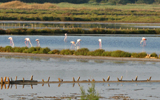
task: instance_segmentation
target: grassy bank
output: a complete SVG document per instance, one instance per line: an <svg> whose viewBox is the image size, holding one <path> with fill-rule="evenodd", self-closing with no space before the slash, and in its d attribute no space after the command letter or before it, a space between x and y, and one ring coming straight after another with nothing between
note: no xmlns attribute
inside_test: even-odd
<svg viewBox="0 0 160 100"><path fill-rule="evenodd" d="M160 22L160 16L159 18L160 13L159 6L157 5L140 5L136 4L120 5L97 4L75 4L65 3L53 4L49 3L39 4L36 3L30 4L17 1L11 1L13 2L1 3L0 6L0 10L1 8L0 15L0 20L24 20L31 21L29 20L44 21L93 21L122 22L156 22L154 23Z"/></svg>
<svg viewBox="0 0 160 100"><path fill-rule="evenodd" d="M0 35L6 34L9 35L47 35L62 34L66 33L71 34L160 34L160 29L131 29L133 28L129 29L111 29L97 28L93 28L89 30L85 30L80 28L64 29L65 30L60 29L56 28L58 29L47 29L49 28L41 29L29 29L23 28L20 28L16 29L8 29L6 30L0 29Z"/></svg>
<svg viewBox="0 0 160 100"><path fill-rule="evenodd" d="M106 51L102 49L98 49L93 51L89 51L89 49L85 48L83 48L76 50L65 49L61 50L56 50L58 49L51 50L50 48L46 47L47 48L35 47L29 47L31 48L25 47L16 47L12 48L11 46L7 46L5 47L0 47L0 52L11 52L26 53L41 54L51 54L66 55L76 55L91 56L96 56L111 57L126 57L141 58L151 57L158 58L158 55L155 53L151 53L149 56L146 52L136 53L131 53L119 50L113 51Z"/></svg>

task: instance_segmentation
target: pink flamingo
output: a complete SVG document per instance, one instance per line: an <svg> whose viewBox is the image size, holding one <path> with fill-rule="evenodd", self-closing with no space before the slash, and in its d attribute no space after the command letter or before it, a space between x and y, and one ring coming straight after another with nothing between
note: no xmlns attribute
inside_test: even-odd
<svg viewBox="0 0 160 100"><path fill-rule="evenodd" d="M142 40L140 42L141 45L143 42L143 46L146 46L146 40L148 40L144 37L142 37Z"/></svg>
<svg viewBox="0 0 160 100"><path fill-rule="evenodd" d="M71 48L72 50L72 46L76 47L76 45L74 41L69 42L71 43Z"/></svg>
<svg viewBox="0 0 160 100"><path fill-rule="evenodd" d="M30 42L31 48L32 46L31 42L29 38L25 38L25 43L27 47L30 45L28 45ZM26 44L26 42L27 42L27 43Z"/></svg>
<svg viewBox="0 0 160 100"><path fill-rule="evenodd" d="M102 40L101 39L97 40L99 41L99 49L102 49Z"/></svg>
<svg viewBox="0 0 160 100"><path fill-rule="evenodd" d="M39 39L34 40L37 41L37 47L40 47Z"/></svg>
<svg viewBox="0 0 160 100"><path fill-rule="evenodd" d="M64 43L65 42L67 42L67 39L66 41L67 37L67 33L65 33Z"/></svg>
<svg viewBox="0 0 160 100"><path fill-rule="evenodd" d="M10 44L13 48L14 46L13 38L11 37L7 38L10 40Z"/></svg>
<svg viewBox="0 0 160 100"><path fill-rule="evenodd" d="M76 45L77 45L77 49L79 49L80 48L80 41L81 41L81 39L77 39ZM78 44L78 45L77 44Z"/></svg>

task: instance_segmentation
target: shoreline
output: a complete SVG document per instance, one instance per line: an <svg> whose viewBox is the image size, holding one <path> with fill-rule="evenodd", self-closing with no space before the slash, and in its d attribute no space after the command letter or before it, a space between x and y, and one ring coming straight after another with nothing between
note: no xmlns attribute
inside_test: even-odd
<svg viewBox="0 0 160 100"><path fill-rule="evenodd" d="M3 56L8 56L17 57L15 56L22 57L40 57L55 58L59 58L74 59L84 59L95 60L93 59L98 60L111 60L126 61L140 61L155 62L160 62L160 59L152 58L138 58L124 57L110 57L96 56L84 56L80 55L82 56L70 55L65 55L51 54L39 54L25 53L14 53L6 52L8 53L4 52L0 52L0 56L2 57Z"/></svg>

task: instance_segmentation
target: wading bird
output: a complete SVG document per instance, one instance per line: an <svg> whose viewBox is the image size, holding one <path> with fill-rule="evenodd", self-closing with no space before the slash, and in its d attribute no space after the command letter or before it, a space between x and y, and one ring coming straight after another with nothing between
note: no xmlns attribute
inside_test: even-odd
<svg viewBox="0 0 160 100"><path fill-rule="evenodd" d="M39 39L34 40L37 41L37 47L40 47Z"/></svg>
<svg viewBox="0 0 160 100"><path fill-rule="evenodd" d="M102 40L101 39L97 40L99 41L99 49L102 49Z"/></svg>
<svg viewBox="0 0 160 100"><path fill-rule="evenodd" d="M71 50L73 45L76 49L76 45L74 41L69 42L71 43Z"/></svg>
<svg viewBox="0 0 160 100"><path fill-rule="evenodd" d="M67 42L67 33L65 33L64 43L65 42Z"/></svg>
<svg viewBox="0 0 160 100"><path fill-rule="evenodd" d="M81 39L77 39L76 46L77 44L77 49L81 48L80 47L80 43Z"/></svg>
<svg viewBox="0 0 160 100"><path fill-rule="evenodd" d="M25 38L25 43L27 47L30 45L28 45L30 42L31 48L32 46L31 42L29 38ZM26 42L27 42L27 43L26 44Z"/></svg>
<svg viewBox="0 0 160 100"><path fill-rule="evenodd" d="M146 40L148 40L144 37L142 37L142 40L140 42L141 45L143 42L143 46L146 46Z"/></svg>
<svg viewBox="0 0 160 100"><path fill-rule="evenodd" d="M7 38L10 40L10 44L13 48L14 46L13 38L11 37Z"/></svg>

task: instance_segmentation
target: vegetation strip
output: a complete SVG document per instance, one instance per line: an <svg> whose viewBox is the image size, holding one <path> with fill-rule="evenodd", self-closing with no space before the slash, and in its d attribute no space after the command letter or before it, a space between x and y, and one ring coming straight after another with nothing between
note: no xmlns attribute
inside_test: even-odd
<svg viewBox="0 0 160 100"><path fill-rule="evenodd" d="M0 47L0 55L15 56L29 56L42 57L59 58L67 58L88 59L95 59L118 60L135 61L152 61L159 62L160 60L159 58L158 60L158 55L155 53L153 53L149 55L145 52L137 53L131 53L119 50L113 51L106 51L102 49L98 49L93 51L88 51L90 50L86 48L82 48L77 50L64 49L62 50L61 51L56 49L52 50L50 50L47 46L46 48L36 47L29 47L31 48L25 47L16 47L12 48L11 46L8 46L4 47ZM149 58L155 58L153 59L147 59Z"/></svg>
<svg viewBox="0 0 160 100"><path fill-rule="evenodd" d="M81 28L77 28L65 29L58 29L60 28L54 29L50 29L46 28L42 29L29 29L23 28L20 28L16 29L8 29L6 30L0 29L0 33L1 35L5 34L10 35L48 35L63 34L64 36L64 33L73 34L160 34L160 29L131 29L133 28L129 29L113 29L97 28L92 28L88 30L85 30Z"/></svg>

